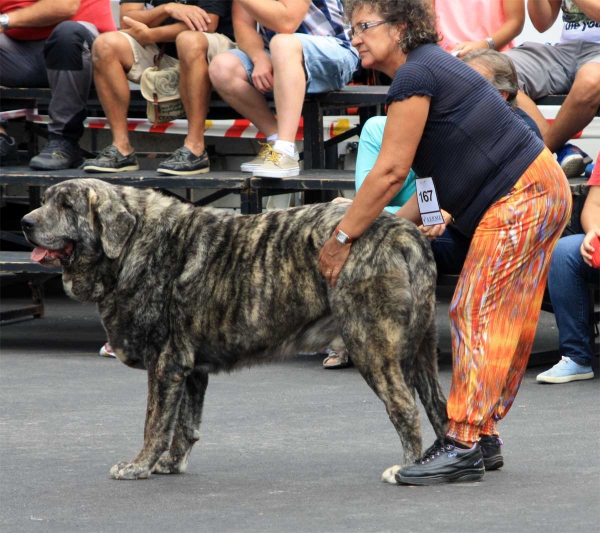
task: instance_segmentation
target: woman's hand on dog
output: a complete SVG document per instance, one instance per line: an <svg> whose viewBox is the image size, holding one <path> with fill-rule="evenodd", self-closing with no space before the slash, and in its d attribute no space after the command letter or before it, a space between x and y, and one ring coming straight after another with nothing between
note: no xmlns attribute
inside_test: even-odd
<svg viewBox="0 0 600 533"><path fill-rule="evenodd" d="M341 244L333 235L324 245L320 251L319 260L319 269L321 273L325 278L328 284L333 288L336 284L340 273L349 255L351 248L351 243Z"/></svg>

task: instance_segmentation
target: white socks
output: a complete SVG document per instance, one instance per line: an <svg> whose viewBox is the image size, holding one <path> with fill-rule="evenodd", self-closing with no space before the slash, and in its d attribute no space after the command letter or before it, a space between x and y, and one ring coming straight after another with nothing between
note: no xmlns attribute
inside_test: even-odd
<svg viewBox="0 0 600 533"><path fill-rule="evenodd" d="M297 159L297 155L296 146L294 142L284 141L280 140L276 140L276 141L273 147L274 150L285 155L289 156L290 158Z"/></svg>

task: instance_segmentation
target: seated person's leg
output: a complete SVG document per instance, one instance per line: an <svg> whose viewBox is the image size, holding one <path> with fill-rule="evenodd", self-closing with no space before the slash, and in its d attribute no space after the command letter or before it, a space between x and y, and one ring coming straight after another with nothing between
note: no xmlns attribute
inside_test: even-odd
<svg viewBox="0 0 600 533"><path fill-rule="evenodd" d="M222 98L238 112L253 123L267 138L268 143L263 144L263 148L256 158L241 165L241 170L245 172L252 172L262 164L272 151L272 143L277 139L277 122L262 93L254 87L253 79L254 71L254 65L248 56L240 50L232 50L228 52L217 55L209 66L209 74L212 85ZM270 63L270 59L266 57L265 61Z"/></svg>
<svg viewBox="0 0 600 533"><path fill-rule="evenodd" d="M78 166L81 162L81 154L78 143L84 132L83 123L87 116L87 100L92 81L91 47L97 32L94 26L66 20L56 26L46 41L44 48L44 58L52 95L49 107L49 114L52 120L48 127L49 135L49 142L39 155L33 158L30 163L31 168L37 169L56 170Z"/></svg>
<svg viewBox="0 0 600 533"><path fill-rule="evenodd" d="M93 47L94 80L97 92L111 129L113 143L102 151L97 158L86 161L83 168L87 172L114 172L135 170L139 169L137 158L129 140L127 124L127 114L130 102L130 89L128 83L128 77L134 82L139 83L143 70L153 65L154 54L158 53L158 48L154 45L143 47L127 34L118 31L103 33L97 38Z"/></svg>
<svg viewBox="0 0 600 533"><path fill-rule="evenodd" d="M188 122L188 133L185 139L183 147L179 149L168 159L159 165L158 172L167 174L190 175L208 172L210 168L208 156L205 150L204 134L205 122L210 103L211 93L211 86L208 71L209 62L219 53L225 52L235 47L234 43L224 35L190 31L184 31L177 36L176 42L178 55L180 63L180 92Z"/></svg>
<svg viewBox="0 0 600 533"><path fill-rule="evenodd" d="M563 356L560 362L549 370L538 375L536 381L548 383L562 383L576 380L591 379L594 375L590 365L593 355L592 346L593 332L589 322L588 282L599 282L600 271L591 267L584 262L580 252L580 247L583 241L584 234L562 237L556 246L551 263L548 281L548 287L559 332L559 352Z"/></svg>

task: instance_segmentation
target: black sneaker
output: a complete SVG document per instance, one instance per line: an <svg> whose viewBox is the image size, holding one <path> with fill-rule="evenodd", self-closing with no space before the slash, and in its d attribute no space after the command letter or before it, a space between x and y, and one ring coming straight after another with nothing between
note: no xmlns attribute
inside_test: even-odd
<svg viewBox="0 0 600 533"><path fill-rule="evenodd" d="M481 449L477 444L470 449L457 448L451 439L437 439L433 445L427 450L423 456L412 465L403 467L396 473L395 478L398 483L413 485L429 485L455 482L478 481L483 478L485 471Z"/></svg>
<svg viewBox="0 0 600 533"><path fill-rule="evenodd" d="M479 444L484 460L485 471L497 470L503 466L503 457L501 454L501 448L503 441L497 436L492 436L484 435L479 439Z"/></svg>
<svg viewBox="0 0 600 533"><path fill-rule="evenodd" d="M64 138L54 138L49 140L46 145L39 154L31 159L29 164L30 168L37 170L62 170L80 166L82 160L81 151L77 143Z"/></svg>
<svg viewBox="0 0 600 533"><path fill-rule="evenodd" d="M88 173L101 172L111 173L112 172L119 172L140 170L135 151L125 157L114 145L109 145L101 151L95 159L90 159L85 161L82 166L83 170Z"/></svg>
<svg viewBox="0 0 600 533"><path fill-rule="evenodd" d="M210 172L210 165L208 155L205 149L201 156L197 156L190 150L186 146L178 149L166 160L159 165L157 169L158 173L174 175L193 175Z"/></svg>
<svg viewBox="0 0 600 533"><path fill-rule="evenodd" d="M16 163L18 158L17 157L18 152L17 145L15 139L5 134L0 134L0 166L8 165L12 163Z"/></svg>

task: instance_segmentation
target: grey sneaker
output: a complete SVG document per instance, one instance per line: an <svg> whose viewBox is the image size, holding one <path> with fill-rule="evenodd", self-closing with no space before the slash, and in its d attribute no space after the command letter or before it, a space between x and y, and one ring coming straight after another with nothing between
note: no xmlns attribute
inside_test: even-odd
<svg viewBox="0 0 600 533"><path fill-rule="evenodd" d="M55 138L50 140L38 155L32 158L29 164L30 168L37 170L62 170L80 166L82 160L81 151L77 143L64 138L60 139Z"/></svg>
<svg viewBox="0 0 600 533"><path fill-rule="evenodd" d="M294 158L276 151L269 147L269 152L266 157L264 163L252 172L254 177L279 178L291 177L298 176L300 169L298 159L298 153L294 154Z"/></svg>
<svg viewBox="0 0 600 533"><path fill-rule="evenodd" d="M254 159L242 164L240 168L242 172L252 172L262 165L264 163L267 156L270 152L275 142L259 142L262 148L261 149Z"/></svg>
<svg viewBox="0 0 600 533"><path fill-rule="evenodd" d="M210 172L210 165L208 155L205 149L201 156L197 156L190 150L186 146L178 149L167 159L159 165L157 173L175 175L193 175Z"/></svg>
<svg viewBox="0 0 600 533"><path fill-rule="evenodd" d="M14 138L4 134L0 134L0 166L4 166L12 163L16 163L18 150L17 149L17 144Z"/></svg>
<svg viewBox="0 0 600 533"><path fill-rule="evenodd" d="M125 157L114 145L109 145L101 151L95 159L86 160L82 166L83 170L88 173L101 172L111 173L112 172L119 172L140 170L135 151Z"/></svg>

